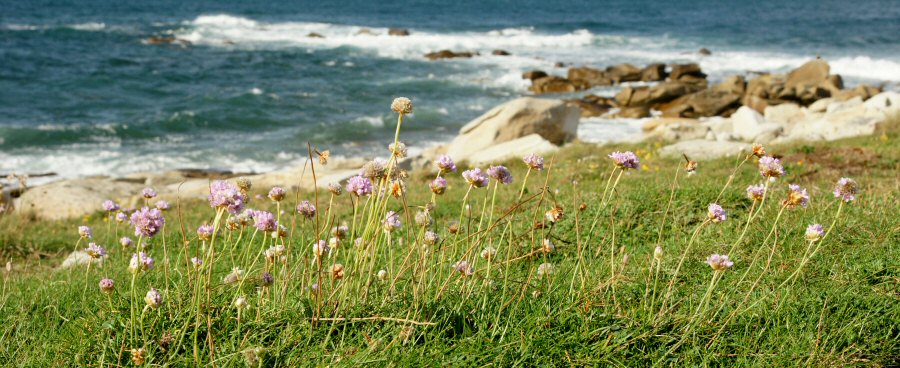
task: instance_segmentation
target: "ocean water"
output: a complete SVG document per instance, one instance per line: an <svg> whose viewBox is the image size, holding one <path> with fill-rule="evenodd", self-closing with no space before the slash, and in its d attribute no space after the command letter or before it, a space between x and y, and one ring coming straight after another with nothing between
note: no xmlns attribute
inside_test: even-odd
<svg viewBox="0 0 900 368"><path fill-rule="evenodd" d="M900 2L893 0L853 1L728 1L724 0L646 1L563 1L559 0L378 2L361 0L268 2L159 0L150 2L79 0L0 1L0 172L57 173L57 178L90 175L120 175L136 171L194 168L260 172L296 164L306 155L306 142L337 155L384 155L395 124L388 105L395 96L408 96L415 102L415 113L404 123L403 136L413 151L452 138L463 124L497 104L529 93L520 73L534 68L564 75L554 64L604 66L617 63L698 62L711 79L754 71L787 71L818 55L826 59L847 84L870 83L897 90L900 74ZM636 122L588 119L579 128L582 138L597 142L621 138L637 130ZM421 55L442 49L479 51L482 57L428 62ZM153 45L141 41L151 36L178 37L191 45ZM409 28L409 37L386 36L388 26ZM591 93L612 95L617 89L600 87ZM700 47L710 48L714 55L703 57L695 54ZM491 56L493 49L507 50L512 56ZM325 38L307 38L314 31Z"/></svg>

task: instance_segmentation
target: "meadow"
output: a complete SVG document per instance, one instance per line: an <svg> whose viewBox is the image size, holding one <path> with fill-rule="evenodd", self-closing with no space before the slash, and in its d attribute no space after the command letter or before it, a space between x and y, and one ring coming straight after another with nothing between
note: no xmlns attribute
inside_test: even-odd
<svg viewBox="0 0 900 368"><path fill-rule="evenodd" d="M755 147L730 158L705 161L658 157L659 141L601 146L574 142L552 155L524 157L478 169L442 157L431 170L403 171L395 164L404 157L402 118L413 106L400 98L391 107L399 117L395 142L385 142L387 160L369 162L347 183L323 183L316 192L256 187L242 178L210 182L210 198L158 203L149 187L139 208L127 209L114 202L99 203L93 216L50 223L20 213L0 216L0 252L7 263L0 295L0 360L7 366L544 366L900 366L900 154L897 118L874 136L827 142ZM298 147L309 155L308 165L296 175L315 175L315 169L327 163L326 147ZM66 269L56 267L67 254L84 248L97 261Z"/></svg>

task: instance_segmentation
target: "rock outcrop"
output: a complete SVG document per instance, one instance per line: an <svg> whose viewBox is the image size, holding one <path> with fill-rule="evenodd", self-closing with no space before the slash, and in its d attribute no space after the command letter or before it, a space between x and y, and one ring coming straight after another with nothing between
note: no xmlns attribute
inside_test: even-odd
<svg viewBox="0 0 900 368"><path fill-rule="evenodd" d="M402 28L390 28L388 31L388 35L393 36L408 36L410 35L410 31L408 29Z"/></svg>
<svg viewBox="0 0 900 368"><path fill-rule="evenodd" d="M450 50L442 50L425 54L424 57L430 60L435 60L457 58L470 58L479 55L477 52L471 52L467 51L455 52Z"/></svg>

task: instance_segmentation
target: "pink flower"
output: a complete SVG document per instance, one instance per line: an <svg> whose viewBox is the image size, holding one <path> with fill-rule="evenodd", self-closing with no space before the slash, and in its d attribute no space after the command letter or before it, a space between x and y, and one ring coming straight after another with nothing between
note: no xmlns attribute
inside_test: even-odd
<svg viewBox="0 0 900 368"><path fill-rule="evenodd" d="M839 179L836 187L833 192L835 197L847 202L853 201L855 197L858 192L858 185L855 180L848 178L844 177Z"/></svg>
<svg viewBox="0 0 900 368"><path fill-rule="evenodd" d="M706 263L712 268L716 271L721 271L731 267L735 264L731 261L727 255L712 254L706 259Z"/></svg>
<svg viewBox="0 0 900 368"><path fill-rule="evenodd" d="M623 152L615 151L607 156L612 159L617 167L624 169L635 169L639 168L639 159L634 153L629 151Z"/></svg>

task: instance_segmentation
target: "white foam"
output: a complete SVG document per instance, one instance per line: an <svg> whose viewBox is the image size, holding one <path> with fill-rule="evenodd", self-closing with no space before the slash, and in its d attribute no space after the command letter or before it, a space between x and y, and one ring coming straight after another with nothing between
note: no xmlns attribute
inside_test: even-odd
<svg viewBox="0 0 900 368"><path fill-rule="evenodd" d="M89 22L85 23L81 23L65 26L74 30L87 31L98 31L103 30L107 27L104 23L98 22Z"/></svg>

